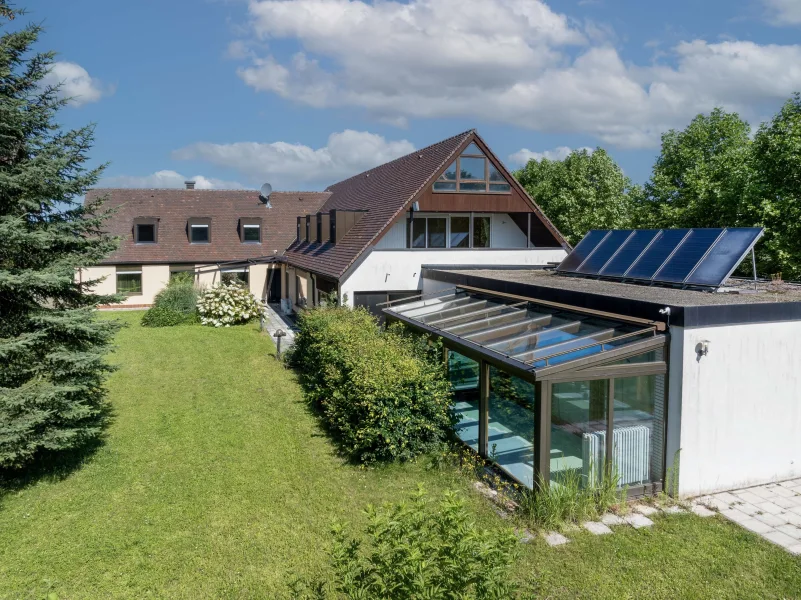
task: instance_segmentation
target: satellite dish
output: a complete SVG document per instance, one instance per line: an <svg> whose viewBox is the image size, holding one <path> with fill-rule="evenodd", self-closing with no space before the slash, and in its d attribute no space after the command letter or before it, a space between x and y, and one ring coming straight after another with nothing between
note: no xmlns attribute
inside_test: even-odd
<svg viewBox="0 0 801 600"><path fill-rule="evenodd" d="M260 189L260 197L265 204L267 208L272 208L270 200L270 196L272 192L272 186L268 183L264 183Z"/></svg>

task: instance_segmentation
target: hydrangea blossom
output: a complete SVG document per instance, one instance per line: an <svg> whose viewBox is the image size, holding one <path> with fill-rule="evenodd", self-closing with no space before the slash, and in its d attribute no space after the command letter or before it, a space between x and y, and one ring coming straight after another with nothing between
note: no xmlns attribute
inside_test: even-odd
<svg viewBox="0 0 801 600"><path fill-rule="evenodd" d="M196 303L202 324L217 327L226 327L247 322L259 316L262 310L262 306L252 293L240 285L234 284L221 284L204 292Z"/></svg>

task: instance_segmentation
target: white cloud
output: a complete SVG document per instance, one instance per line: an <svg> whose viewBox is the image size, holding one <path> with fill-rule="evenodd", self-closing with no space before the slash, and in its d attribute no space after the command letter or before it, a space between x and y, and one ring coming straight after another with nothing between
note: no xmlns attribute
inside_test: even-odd
<svg viewBox="0 0 801 600"><path fill-rule="evenodd" d="M104 86L97 78L92 78L86 70L77 63L59 61L53 63L51 70L41 82L45 85L60 85L59 93L61 97L70 98L70 104L77 107L89 103L98 101L101 97L112 94L115 90L110 86Z"/></svg>
<svg viewBox="0 0 801 600"><path fill-rule="evenodd" d="M240 142L225 144L201 142L173 151L173 159L201 160L217 166L236 170L255 182L269 181L275 186L284 187L313 184L329 184L414 151L414 146L406 140L388 141L383 137L374 133L347 130L329 135L326 146L315 149L306 145L283 142L262 143L256 142Z"/></svg>
<svg viewBox="0 0 801 600"><path fill-rule="evenodd" d="M560 146L550 150L546 150L542 152L537 152L524 148L510 155L509 160L511 164L523 166L532 160L540 161L544 159L561 161L568 157L572 152L584 150L591 154L595 149L588 147L583 147L575 149L565 146Z"/></svg>
<svg viewBox="0 0 801 600"><path fill-rule="evenodd" d="M767 17L769 22L778 26L797 25L801 24L801 0L762 0L767 10Z"/></svg>
<svg viewBox="0 0 801 600"><path fill-rule="evenodd" d="M184 188L187 180L195 181L195 189L243 189L247 187L236 181L227 181L214 178L209 178L199 175L192 177L186 177L173 170L161 170L149 175L141 176L135 176L123 175L104 178L99 182L98 187L115 188Z"/></svg>
<svg viewBox="0 0 801 600"><path fill-rule="evenodd" d="M364 108L381 121L402 123L411 118L468 117L550 132L591 134L607 144L623 147L655 147L664 129L683 125L696 114L720 105L754 119L801 87L801 45L761 45L750 42L729 41L712 43L701 40L680 43L662 56L663 63L637 65L624 62L616 49L603 40L611 35L592 22L581 25L537 0L387 0L373 4L357 0L250 0L250 15L253 32L259 40L292 39L302 48L285 63L270 54L254 57L237 71L247 86L314 107L351 106Z"/></svg>

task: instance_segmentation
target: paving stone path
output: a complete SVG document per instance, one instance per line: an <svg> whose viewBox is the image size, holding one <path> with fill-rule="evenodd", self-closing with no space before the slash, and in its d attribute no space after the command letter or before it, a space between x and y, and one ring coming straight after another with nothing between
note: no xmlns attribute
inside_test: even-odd
<svg viewBox="0 0 801 600"><path fill-rule="evenodd" d="M696 499L696 506L705 507L717 510L728 519L756 533L796 555L801 555L801 478L797 479L704 496Z"/></svg>

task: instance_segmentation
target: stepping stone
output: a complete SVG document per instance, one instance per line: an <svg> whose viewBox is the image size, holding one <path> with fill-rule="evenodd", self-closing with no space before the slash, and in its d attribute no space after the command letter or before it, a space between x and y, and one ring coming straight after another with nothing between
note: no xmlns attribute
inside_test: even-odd
<svg viewBox="0 0 801 600"><path fill-rule="evenodd" d="M601 522L585 522L582 526L591 533L595 535L600 535L611 534L612 530L608 526Z"/></svg>
<svg viewBox="0 0 801 600"><path fill-rule="evenodd" d="M627 522L621 517L615 514L611 513L605 513L600 519L601 523L608 526L617 525L622 525Z"/></svg>
<svg viewBox="0 0 801 600"><path fill-rule="evenodd" d="M636 529L650 527L654 524L652 520L641 514L635 513L636 514L627 515L624 520L629 524Z"/></svg>
<svg viewBox="0 0 801 600"><path fill-rule="evenodd" d="M657 508L642 504L638 504L633 507L633 510L645 516L650 516L659 512Z"/></svg>
<svg viewBox="0 0 801 600"><path fill-rule="evenodd" d="M707 517L714 516L715 512L700 504L694 504L691 509L694 514L700 517Z"/></svg>
<svg viewBox="0 0 801 600"><path fill-rule="evenodd" d="M524 544L530 543L535 537L533 533L527 529L517 531L519 537L519 541Z"/></svg>
<svg viewBox="0 0 801 600"><path fill-rule="evenodd" d="M552 532L548 533L543 533L543 537L548 545L553 547L562 545L567 543L570 541L565 536L557 532Z"/></svg>
<svg viewBox="0 0 801 600"><path fill-rule="evenodd" d="M687 512L681 507L677 505L674 505L663 508L663 511L668 514L679 514Z"/></svg>

